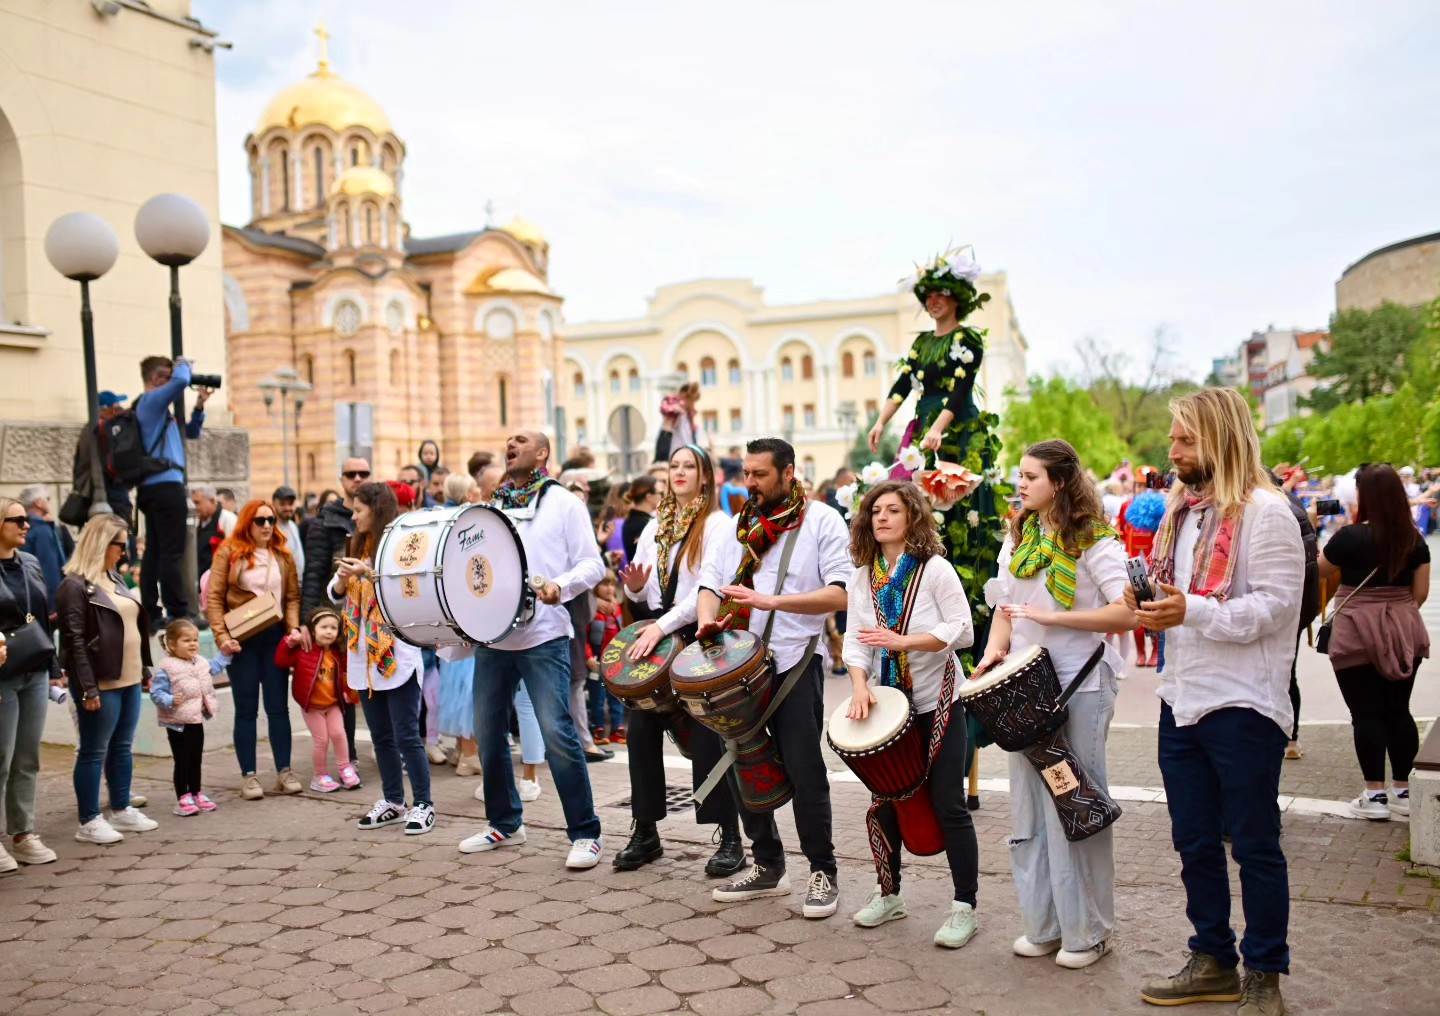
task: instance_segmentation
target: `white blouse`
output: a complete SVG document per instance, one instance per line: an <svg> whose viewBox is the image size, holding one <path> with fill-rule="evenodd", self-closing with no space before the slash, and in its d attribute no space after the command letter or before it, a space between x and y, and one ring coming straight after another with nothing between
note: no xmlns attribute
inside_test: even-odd
<svg viewBox="0 0 1440 1016"><path fill-rule="evenodd" d="M697 594L700 582L700 567L691 568L682 559L678 571L672 608L657 619L661 631L668 635L695 622L697 618ZM638 594L625 587L626 598L638 602L645 602L650 609L658 611L662 606L663 585L670 577L660 574L657 563L656 535L658 531L658 520L651 519L638 538L636 554L632 563L649 566L652 570L646 585ZM733 521L722 511L716 510L703 521L701 563L710 554L719 540L734 539ZM683 543L672 548L671 567L683 549Z"/></svg>
<svg viewBox="0 0 1440 1016"><path fill-rule="evenodd" d="M423 684L423 661L420 649L395 637L393 641L396 668L393 676L387 678L377 672L370 674L367 681L368 659L366 647L370 627L362 614L360 636L354 649L347 649L346 663L347 667L346 680L350 688L361 692L371 687L378 691L387 691L403 686L413 674L418 684ZM337 572L331 581L329 590L332 600L346 601L346 581ZM341 641L345 639L344 628L342 624Z"/></svg>
<svg viewBox="0 0 1440 1016"><path fill-rule="evenodd" d="M973 644L974 628L970 609L963 586L952 564L944 556L935 556L928 561L919 577L919 584L907 634L927 633L942 642L946 648L936 652L912 651L908 653L912 685L912 700L917 713L928 713L937 710L948 655ZM862 644L858 638L861 628L880 628L872 600L870 566L862 566L855 569L847 584L848 606L842 656L844 664L866 670L874 678L879 675L879 650ZM954 700L964 679L963 673L956 669Z"/></svg>
<svg viewBox="0 0 1440 1016"><path fill-rule="evenodd" d="M1023 619L1012 622L1011 654L1039 644L1048 650L1063 692L1099 644L1106 644L1103 664L1108 665L1112 674L1119 674L1123 664L1118 650L1099 633L1045 625ZM1125 551L1119 540L1108 537L1097 542L1081 554L1077 561L1076 593L1072 610L1099 609L1121 598L1128 581L1125 566ZM1044 568L1025 580L1015 577L1008 568L1014 549L1012 540L1007 537L998 562L998 576L986 584L987 599L994 609L1005 603L1030 605L1045 610L1061 610L1046 587ZM1077 694L1101 690L1102 683L1092 677L1077 690Z"/></svg>

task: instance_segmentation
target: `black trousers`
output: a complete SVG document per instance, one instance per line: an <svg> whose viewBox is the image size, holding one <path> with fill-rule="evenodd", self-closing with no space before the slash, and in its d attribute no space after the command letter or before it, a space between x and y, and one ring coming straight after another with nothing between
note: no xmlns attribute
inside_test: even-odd
<svg viewBox="0 0 1440 1016"><path fill-rule="evenodd" d="M173 780L177 799L188 794L197 794L201 792L201 773L204 748L204 724L185 724L182 732L167 728L166 731L173 758Z"/></svg>
<svg viewBox="0 0 1440 1016"><path fill-rule="evenodd" d="M1419 745L1418 729L1408 708L1415 678L1404 681L1389 681L1371 665L1336 670L1337 682L1351 714L1355 750L1365 781L1385 783L1385 756L1389 756L1392 781L1407 782Z"/></svg>
<svg viewBox="0 0 1440 1016"><path fill-rule="evenodd" d="M183 587L182 558L185 549L188 502L184 485L180 483L160 483L137 487L137 506L144 519L146 544L141 563L141 588L142 602L154 626L159 618L158 608L162 600L167 618L191 617L190 605L193 592Z"/></svg>
<svg viewBox="0 0 1440 1016"><path fill-rule="evenodd" d="M956 702L929 777L929 794L944 837L945 851L952 879L955 901L967 903L975 908L978 885L978 842L966 800L966 767L968 752L965 714ZM885 802L877 810L876 817L890 842L898 846L891 856L892 875L898 892L901 868L900 829L894 804ZM916 716L916 724L924 743L928 745L936 712Z"/></svg>
<svg viewBox="0 0 1440 1016"><path fill-rule="evenodd" d="M352 764L358 768L358 758L356 751L355 738L357 705L346 700L341 696L340 706L349 752L348 756Z"/></svg>
<svg viewBox="0 0 1440 1016"><path fill-rule="evenodd" d="M626 745L631 786L632 818L639 822L657 823L666 817L666 777L662 751L665 732L675 719L673 715L626 708ZM724 747L719 735L697 722L692 722L693 731L690 741L692 759L692 789L697 789L723 755ZM716 824L730 832L738 832L739 822L735 799L722 787L717 787L697 809L696 821L703 824Z"/></svg>
<svg viewBox="0 0 1440 1016"><path fill-rule="evenodd" d="M823 667L821 657L817 654L771 719L769 729L779 748L794 794L791 804L802 850L808 859L811 871L824 871L835 881L837 868L832 838L832 819L828 775L820 745L823 728ZM784 849L773 814L752 813L741 805L739 809L742 824L751 842L755 863L771 870L785 870ZM738 783L732 769L728 777L734 799L740 801Z"/></svg>

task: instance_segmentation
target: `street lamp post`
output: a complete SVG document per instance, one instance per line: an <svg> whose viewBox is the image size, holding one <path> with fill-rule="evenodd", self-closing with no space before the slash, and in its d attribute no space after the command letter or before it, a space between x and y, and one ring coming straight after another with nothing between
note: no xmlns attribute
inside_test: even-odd
<svg viewBox="0 0 1440 1016"><path fill-rule="evenodd" d="M57 218L47 232L45 240L46 256L56 270L66 277L80 283L82 336L88 420L92 429L98 422L98 388L93 319L89 296L89 284L107 273L118 258L118 240L114 231L104 220L91 213L75 212ZM95 500L104 504L103 492L99 492Z"/></svg>
<svg viewBox="0 0 1440 1016"><path fill-rule="evenodd" d="M280 420L282 435L282 472L284 485L290 486L289 450L290 436L286 408L287 401L293 400L296 425L308 394L312 389L312 385L300 380L297 372L290 368L280 368L258 384L268 415L278 395L280 406ZM297 463L297 475L300 470Z"/></svg>
<svg viewBox="0 0 1440 1016"><path fill-rule="evenodd" d="M183 357L182 306L179 288L179 268L191 262L202 253L208 244L210 228L205 212L196 202L181 194L159 194L149 200L138 210L135 221L135 235L140 246L152 259L169 268L169 307L172 359ZM185 425L184 390L176 395L174 410L178 425L183 429Z"/></svg>

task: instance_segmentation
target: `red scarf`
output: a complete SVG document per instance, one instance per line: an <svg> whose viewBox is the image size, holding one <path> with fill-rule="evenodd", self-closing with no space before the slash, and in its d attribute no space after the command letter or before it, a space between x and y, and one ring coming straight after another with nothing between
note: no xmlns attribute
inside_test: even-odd
<svg viewBox="0 0 1440 1016"><path fill-rule="evenodd" d="M744 549L744 555L732 583L754 589L754 577L766 552L777 543L782 535L802 524L808 501L800 483L797 479L786 497L769 515L764 513L757 499L753 497L742 506L737 518L737 538ZM732 628L750 628L751 607L727 600L722 603L716 619L723 622L728 618L733 618Z"/></svg>

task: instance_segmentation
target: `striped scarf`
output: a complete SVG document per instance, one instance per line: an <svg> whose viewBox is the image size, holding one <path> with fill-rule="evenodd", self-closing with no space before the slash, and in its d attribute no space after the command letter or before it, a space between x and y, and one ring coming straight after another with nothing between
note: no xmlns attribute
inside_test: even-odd
<svg viewBox="0 0 1440 1016"><path fill-rule="evenodd" d="M754 589L754 577L766 552L777 543L783 533L799 527L803 522L807 501L801 483L797 479L786 496L774 511L765 515L758 500L753 497L743 505L737 517L737 539L742 545L744 553L732 583ZM752 612L750 607L726 599L717 614L718 621L734 618L732 627L748 629Z"/></svg>
<svg viewBox="0 0 1440 1016"><path fill-rule="evenodd" d="M379 673L382 678L392 678L397 669L393 635L386 629L379 609L373 580L352 576L347 580L344 607L345 634L347 649L352 652L358 651L363 627L365 632L366 674L367 687L373 692L373 675Z"/></svg>
<svg viewBox="0 0 1440 1016"><path fill-rule="evenodd" d="M871 586L872 598L878 622L888 629L903 634L902 627L908 625L908 613L914 602L909 591L918 586L917 579L920 571L916 559L907 553L901 553L893 572L889 571L883 554L877 554L871 568ZM879 683L883 686L896 687L909 694L912 687L908 653L904 650L893 653L888 649L881 649Z"/></svg>
<svg viewBox="0 0 1440 1016"><path fill-rule="evenodd" d="M508 478L497 487L491 498L504 510L514 510L527 508L534 499L550 484L556 482L540 469L533 471L523 484L518 485L512 480Z"/></svg>
<svg viewBox="0 0 1440 1016"><path fill-rule="evenodd" d="M1052 597L1065 611L1073 608L1076 592L1078 557L1101 539L1118 537L1115 531L1105 520L1092 519L1088 533L1079 536L1077 554L1071 555L1054 534L1045 531L1041 525L1039 514L1032 512L1025 522L1019 544L1015 549L1009 565L1011 574L1018 578L1029 578L1042 569L1046 571L1045 587Z"/></svg>
<svg viewBox="0 0 1440 1016"><path fill-rule="evenodd" d="M1166 514L1156 533L1152 559L1156 580L1173 586L1175 577L1175 552L1178 532L1192 510L1201 512L1199 537L1196 543L1189 592L1222 602L1229 598L1244 511L1231 518L1224 518L1222 512L1215 510L1212 497L1187 494L1176 508Z"/></svg>

